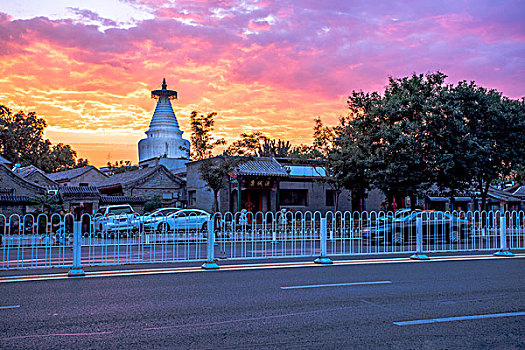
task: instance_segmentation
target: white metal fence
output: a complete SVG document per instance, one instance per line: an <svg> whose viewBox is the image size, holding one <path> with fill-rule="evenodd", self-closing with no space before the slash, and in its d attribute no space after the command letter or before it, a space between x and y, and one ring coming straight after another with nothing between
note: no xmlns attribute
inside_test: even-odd
<svg viewBox="0 0 525 350"><path fill-rule="evenodd" d="M2 258L0 269L10 269L52 267L69 267L78 269L84 266L191 261L206 261L209 267L219 259L257 259L291 257L320 257L329 262L327 258L346 255L449 252L478 251L501 251L525 249L525 216L523 211L456 212L419 211L413 212L401 210L396 212L329 212L323 215L319 212L293 212L287 211L260 213L245 212L216 214L210 218L208 214L191 213L186 215L159 217L110 216L106 217L84 215L76 222L71 214L62 217L57 214L50 215L0 216L0 247Z"/></svg>

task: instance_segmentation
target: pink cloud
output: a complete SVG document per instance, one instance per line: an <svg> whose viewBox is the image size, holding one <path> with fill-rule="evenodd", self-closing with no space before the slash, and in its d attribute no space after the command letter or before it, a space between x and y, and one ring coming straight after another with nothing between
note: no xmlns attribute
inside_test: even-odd
<svg viewBox="0 0 525 350"><path fill-rule="evenodd" d="M126 126L140 131L145 127L152 102L147 98L148 89L155 88L165 75L179 92L181 107L223 111L224 123L237 135L241 124L248 128L256 127L254 123L272 126L277 122L284 123L279 130L285 130L292 125L301 125L298 140L310 138L309 121L317 115L336 117L345 111L344 98L353 90L382 90L388 75L401 76L413 73L441 70L448 74L451 82L466 79L499 90L514 99L525 95L525 24L525 6L519 1L492 2L487 0L474 3L448 0L437 5L431 2L413 1L409 3L383 2L371 6L362 2L332 1L203 1L186 0L167 7L165 1L129 0L134 6L145 7L156 18L139 22L129 28L100 29L96 24L88 25L71 20L50 20L44 17L21 20L0 13L0 73L4 79L0 86L4 100L45 111L55 125L69 125L81 128L116 127ZM91 21L111 26L111 20L100 17L95 10L77 10L77 14ZM33 90L31 99L14 88L22 85ZM75 113L76 106L84 113L99 117L82 119ZM59 89L73 90L82 96L58 94ZM247 118L240 124L236 116ZM144 97L134 92L144 90ZM120 114L122 108L130 111ZM74 105L67 108L68 100Z"/></svg>
<svg viewBox="0 0 525 350"><path fill-rule="evenodd" d="M257 21L251 20L248 25L248 28L254 31L266 31L270 30L271 26L267 21Z"/></svg>

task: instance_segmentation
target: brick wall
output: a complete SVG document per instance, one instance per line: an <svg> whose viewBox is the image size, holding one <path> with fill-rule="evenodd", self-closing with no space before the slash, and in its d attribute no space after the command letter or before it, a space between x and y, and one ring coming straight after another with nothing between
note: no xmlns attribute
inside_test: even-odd
<svg viewBox="0 0 525 350"><path fill-rule="evenodd" d="M124 195L127 196L137 196L142 197L146 199L151 199L157 196L162 199L164 195L169 195L171 199L173 193L180 194L182 186L182 183L174 180L162 172L159 171L154 173L152 177L148 178L146 182L138 184L133 184L129 186L123 187Z"/></svg>

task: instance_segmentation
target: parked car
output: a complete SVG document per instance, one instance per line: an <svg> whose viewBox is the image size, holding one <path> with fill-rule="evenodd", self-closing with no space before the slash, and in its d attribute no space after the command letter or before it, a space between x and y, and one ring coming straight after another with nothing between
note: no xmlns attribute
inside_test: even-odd
<svg viewBox="0 0 525 350"><path fill-rule="evenodd" d="M197 209L181 209L157 220L155 219L144 223L144 230L149 231L166 232L174 230L179 230L183 231L192 230L207 230L207 223L210 218L210 214L205 211Z"/></svg>
<svg viewBox="0 0 525 350"><path fill-rule="evenodd" d="M121 237L130 233L130 232L138 230L138 224L137 215L129 203L124 205L113 205L100 207L93 217L95 231L100 233L107 234L111 237L113 237L117 234Z"/></svg>
<svg viewBox="0 0 525 350"><path fill-rule="evenodd" d="M373 243L382 242L397 244L404 244L415 240L416 234L417 217L422 217L423 240L427 242L443 240L449 243L456 243L467 237L474 227L471 222L467 220L442 211L435 211L427 210L425 211L416 211L408 213L405 212L398 216L394 216L391 218L379 219L372 225L368 226L363 229L363 238L369 240Z"/></svg>
<svg viewBox="0 0 525 350"><path fill-rule="evenodd" d="M153 223L158 222L159 222L166 219L170 214L172 214L177 211L181 210L181 208L167 207L169 208L161 208L156 210L151 213L146 214L138 218L139 222L143 224L146 230L150 230L154 227Z"/></svg>

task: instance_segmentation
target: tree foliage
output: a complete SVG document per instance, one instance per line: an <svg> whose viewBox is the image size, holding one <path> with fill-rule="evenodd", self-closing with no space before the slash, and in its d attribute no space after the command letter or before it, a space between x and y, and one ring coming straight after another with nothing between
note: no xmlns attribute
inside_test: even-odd
<svg viewBox="0 0 525 350"><path fill-rule="evenodd" d="M257 151L257 156L262 157L271 157L284 158L289 156L292 150L292 146L290 142L279 139L268 139L263 142L259 147Z"/></svg>
<svg viewBox="0 0 525 350"><path fill-rule="evenodd" d="M292 146L290 142L277 139L271 139L262 133L260 132L254 132L250 134L242 133L240 139L235 141L227 148L226 152L230 155L235 156L279 157L283 158L289 156Z"/></svg>
<svg viewBox="0 0 525 350"><path fill-rule="evenodd" d="M35 196L30 199L30 205L38 207L38 212L42 213L49 214L57 213L61 208L60 203L57 196L52 196L47 194L38 196L40 195Z"/></svg>
<svg viewBox="0 0 525 350"><path fill-rule="evenodd" d="M115 161L115 163L107 162L107 166L112 174L124 173L125 172L138 170L140 166L136 165L133 165L131 160L121 160L119 161Z"/></svg>
<svg viewBox="0 0 525 350"><path fill-rule="evenodd" d="M260 147L266 142L270 140L270 139L260 132L255 132L250 134L242 133L240 139L235 141L228 147L226 151L229 155L236 156L256 156Z"/></svg>
<svg viewBox="0 0 525 350"><path fill-rule="evenodd" d="M192 160L200 160L212 157L212 150L217 146L223 145L227 142L222 138L215 141L212 133L214 129L214 119L217 113L213 112L206 115L201 115L196 111L192 111L190 118L191 135L190 139L191 143L191 156Z"/></svg>
<svg viewBox="0 0 525 350"><path fill-rule="evenodd" d="M353 124L362 135L361 140L366 142L369 149L368 174L375 185L385 193L390 201L399 200L407 195L413 197L420 194L434 183L436 177L434 165L440 162L440 154L436 152L435 133L431 128L429 121L440 115L439 96L444 85L445 75L439 72L434 74L424 75L415 75L399 79L389 78L389 83L383 96L375 92L370 94L361 92L353 92L348 101L349 107L356 120Z"/></svg>
<svg viewBox="0 0 525 350"><path fill-rule="evenodd" d="M217 212L219 208L218 201L218 194L221 189L225 188L228 183L228 177L245 159L244 157L232 156L225 154L216 157L204 159L199 166L200 177L207 185L213 193L214 202L213 205L213 212Z"/></svg>
<svg viewBox="0 0 525 350"><path fill-rule="evenodd" d="M81 158L77 160L77 154L70 146L60 143L56 145L52 145L50 141L43 139L44 130L47 126L45 120L38 117L33 111L27 114L22 111L13 114L11 110L5 106L0 105L0 154L13 163L20 163L22 166L33 165L48 173L84 166L88 164L87 160Z"/></svg>
<svg viewBox="0 0 525 350"><path fill-rule="evenodd" d="M481 196L483 209L486 205L486 198L490 184L500 178L506 178L525 164L525 106L523 100L512 100L502 96L500 92L486 89L477 85L473 82L461 81L455 87L449 86L445 107L445 113L453 121L453 125L460 125L459 132L454 136L456 140L460 140L451 152L458 163L462 165L458 173L452 176L466 183L473 183Z"/></svg>
<svg viewBox="0 0 525 350"><path fill-rule="evenodd" d="M214 212L218 210L218 200L217 196L220 190L227 184L228 174L232 172L238 164L243 161L243 157L233 157L227 149L221 156L213 157L213 149L217 146L225 144L225 139L214 140L212 134L214 123L214 117L218 114L214 112L210 113L204 116L195 111L190 116L192 152L192 159L200 161L199 169L200 177L206 184L213 193L214 200L213 209Z"/></svg>
<svg viewBox="0 0 525 350"><path fill-rule="evenodd" d="M321 181L329 185L335 195L334 206L335 211L339 209L339 203L340 195L345 188L351 191L352 196L353 208L359 208L358 201L366 196L366 190L370 185L368 179L364 176L365 170L365 163L361 161L364 157L363 148L364 144L358 142L356 135L352 133L354 129L348 122L348 118L341 117L337 126L333 127L325 126L320 118L314 119L313 145L308 148L304 146L296 147L292 153L293 157L303 162L313 161L312 164L320 176Z"/></svg>
<svg viewBox="0 0 525 350"><path fill-rule="evenodd" d="M525 123L524 102L503 98L499 92L479 87L473 82L459 82L456 86L445 84L446 75L437 72L425 75L421 74L398 79L390 78L384 94L355 92L347 99L352 118L339 126L343 131L339 139L343 151L349 147L343 143L353 139L354 148L346 152L344 158L355 157L360 164L364 164L370 181L385 193L390 202L397 198L420 196L433 185L445 192L461 191L475 186L481 194L484 208L490 183L499 177L510 174L513 169L524 163L524 133Z"/></svg>

